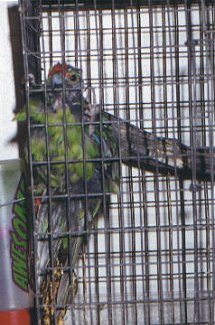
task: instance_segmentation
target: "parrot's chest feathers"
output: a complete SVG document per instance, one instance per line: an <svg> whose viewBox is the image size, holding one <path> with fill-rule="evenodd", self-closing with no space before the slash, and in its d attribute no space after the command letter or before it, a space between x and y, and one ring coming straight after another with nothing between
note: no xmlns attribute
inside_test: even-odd
<svg viewBox="0 0 215 325"><path fill-rule="evenodd" d="M49 97L48 103L49 109L54 113L58 112L59 110L63 111L64 110L69 110L72 115L76 117L76 122L81 122L81 121L83 117L83 112L84 100L82 97L80 90L73 89L71 90L65 90L65 92L62 92L62 90L55 91L53 95Z"/></svg>

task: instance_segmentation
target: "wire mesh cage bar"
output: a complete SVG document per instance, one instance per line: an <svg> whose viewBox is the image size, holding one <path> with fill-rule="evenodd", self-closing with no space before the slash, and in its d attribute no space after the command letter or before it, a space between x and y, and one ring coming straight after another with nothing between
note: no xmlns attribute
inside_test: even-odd
<svg viewBox="0 0 215 325"><path fill-rule="evenodd" d="M214 186L214 22L215 7L212 1L128 1L123 4L118 1L32 1L22 0L19 5L21 18L26 82L26 100L28 111L28 143L30 179L32 192L34 237L35 301L38 324L166 324L215 324L214 305L215 282ZM70 90L64 70L71 66L76 100L69 104L67 95ZM57 65L63 70L60 88L53 90L51 67ZM66 113L72 108L77 109L77 104L84 115L78 121ZM73 252L74 238L83 238L77 254ZM70 296L59 302L58 296L69 283L69 292L63 294ZM57 136L62 138L62 143L56 148L56 129L60 130ZM73 154L77 144L81 154ZM38 177L43 179L43 186L38 185ZM96 154L91 152L89 147L96 147ZM35 149L35 141L40 149L40 154ZM63 114L57 113L60 105ZM38 117L36 109L43 115ZM117 189L111 187L115 181ZM114 179L114 171L119 179Z"/></svg>

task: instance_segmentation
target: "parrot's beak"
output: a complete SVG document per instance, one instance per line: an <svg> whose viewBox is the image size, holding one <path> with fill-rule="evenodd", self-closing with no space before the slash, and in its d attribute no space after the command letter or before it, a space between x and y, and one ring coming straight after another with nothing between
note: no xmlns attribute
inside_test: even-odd
<svg viewBox="0 0 215 325"><path fill-rule="evenodd" d="M62 74L54 74L51 79L52 85L52 86L54 89L58 88L62 88L63 81L62 78Z"/></svg>

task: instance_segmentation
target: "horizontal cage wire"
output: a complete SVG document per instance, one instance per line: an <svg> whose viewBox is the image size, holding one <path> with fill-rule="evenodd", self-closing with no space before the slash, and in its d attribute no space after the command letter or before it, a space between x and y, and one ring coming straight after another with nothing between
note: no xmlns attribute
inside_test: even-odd
<svg viewBox="0 0 215 325"><path fill-rule="evenodd" d="M214 229L214 21L215 5L209 1L128 1L123 4L118 1L39 1L20 0L20 9L26 79L26 100L28 127L29 177L32 192L33 212L34 282L36 313L38 324L124 324L128 325L169 324L215 324L214 305L215 240Z"/></svg>

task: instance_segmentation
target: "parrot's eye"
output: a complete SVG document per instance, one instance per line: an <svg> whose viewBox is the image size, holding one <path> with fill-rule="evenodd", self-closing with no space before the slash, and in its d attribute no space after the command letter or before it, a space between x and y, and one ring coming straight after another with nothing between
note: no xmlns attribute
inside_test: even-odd
<svg viewBox="0 0 215 325"><path fill-rule="evenodd" d="M71 77L72 82L73 81L77 81L77 75L73 74Z"/></svg>

